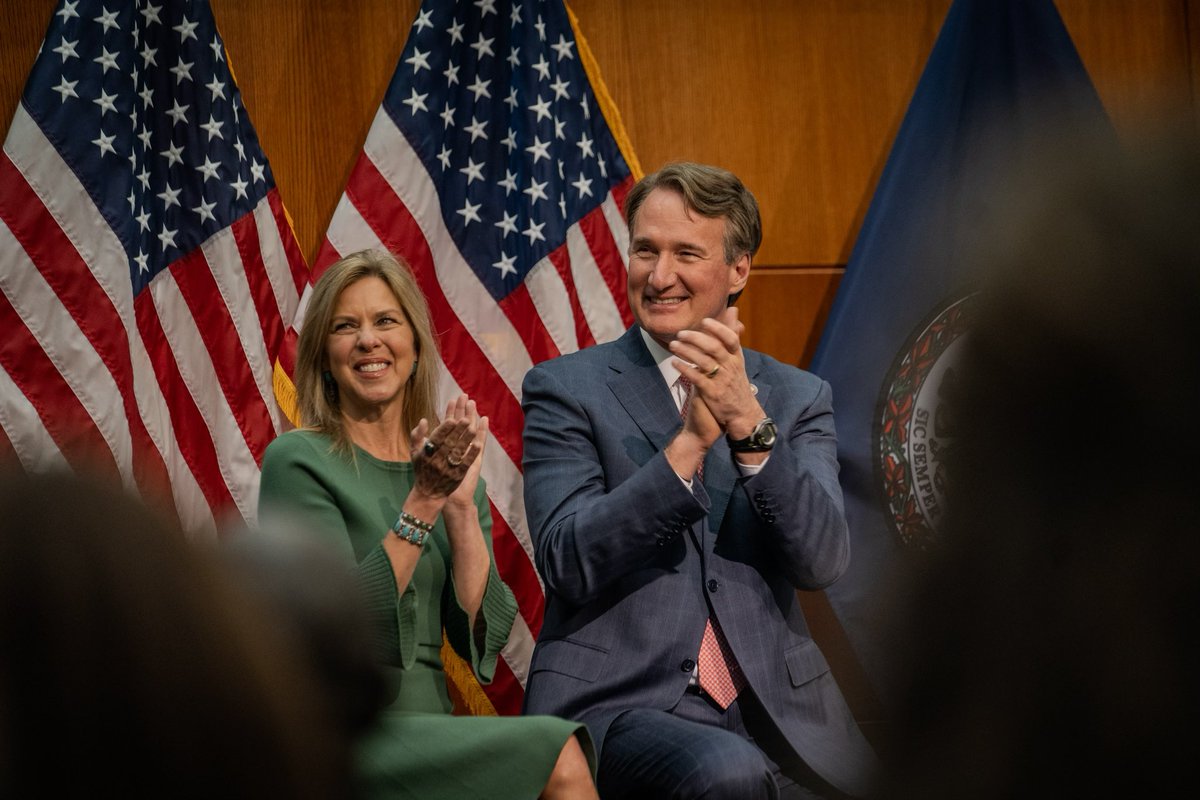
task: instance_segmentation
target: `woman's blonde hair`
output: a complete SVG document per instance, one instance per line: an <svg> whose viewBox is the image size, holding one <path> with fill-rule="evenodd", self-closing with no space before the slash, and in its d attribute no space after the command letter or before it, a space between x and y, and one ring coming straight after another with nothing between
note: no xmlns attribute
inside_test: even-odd
<svg viewBox="0 0 1200 800"><path fill-rule="evenodd" d="M314 287L299 338L295 374L298 402L302 423L329 436L335 451L351 456L353 450L344 428L337 387L328 373L327 339L334 310L341 293L352 284L369 276L383 280L395 296L413 331L416 362L414 371L408 382L402 418L407 430L413 429L421 418L426 418L432 426L437 424L436 399L439 358L426 301L408 265L390 253L376 250L364 250L349 255L331 265L320 277Z"/></svg>

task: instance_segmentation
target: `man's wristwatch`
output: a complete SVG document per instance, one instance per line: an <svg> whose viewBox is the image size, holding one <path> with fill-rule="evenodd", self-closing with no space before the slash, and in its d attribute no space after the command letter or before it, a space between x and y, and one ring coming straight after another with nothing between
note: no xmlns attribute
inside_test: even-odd
<svg viewBox="0 0 1200 800"><path fill-rule="evenodd" d="M777 438L777 431L775 423L771 418L767 417L757 423L749 436L741 439L734 439L726 436L730 450L735 453L758 452L765 452L771 450Z"/></svg>

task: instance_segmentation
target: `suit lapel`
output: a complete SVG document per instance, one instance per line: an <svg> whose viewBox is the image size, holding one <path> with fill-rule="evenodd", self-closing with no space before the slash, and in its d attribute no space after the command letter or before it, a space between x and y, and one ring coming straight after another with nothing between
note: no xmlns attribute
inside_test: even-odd
<svg viewBox="0 0 1200 800"><path fill-rule="evenodd" d="M633 326L617 341L610 362L609 388L635 424L652 443L656 450L662 450L680 425L679 415L662 375L642 341L638 326Z"/></svg>

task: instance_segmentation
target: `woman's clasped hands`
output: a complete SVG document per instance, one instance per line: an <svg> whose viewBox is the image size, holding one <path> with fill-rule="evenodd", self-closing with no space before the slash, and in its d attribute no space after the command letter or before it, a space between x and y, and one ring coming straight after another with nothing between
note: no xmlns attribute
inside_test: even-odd
<svg viewBox="0 0 1200 800"><path fill-rule="evenodd" d="M411 434L412 449L411 454L416 483L414 489L430 497L445 497L450 502L473 504L473 497L478 480L488 429L488 417L478 415L476 403L464 394L448 403L442 421L430 432L428 419L422 418Z"/></svg>

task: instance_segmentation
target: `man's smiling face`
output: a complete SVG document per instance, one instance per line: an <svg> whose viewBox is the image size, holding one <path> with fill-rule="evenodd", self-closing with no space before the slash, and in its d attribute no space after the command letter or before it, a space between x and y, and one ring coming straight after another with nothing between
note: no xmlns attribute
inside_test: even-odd
<svg viewBox="0 0 1200 800"><path fill-rule="evenodd" d="M664 347L682 330L695 328L703 318L716 316L727 304L729 296L743 289L748 278L751 259L745 253L730 264L726 262L724 251L725 219L705 217L688 209L682 194L662 187L652 190L637 211L631 236L628 283L628 299L637 323Z"/></svg>

